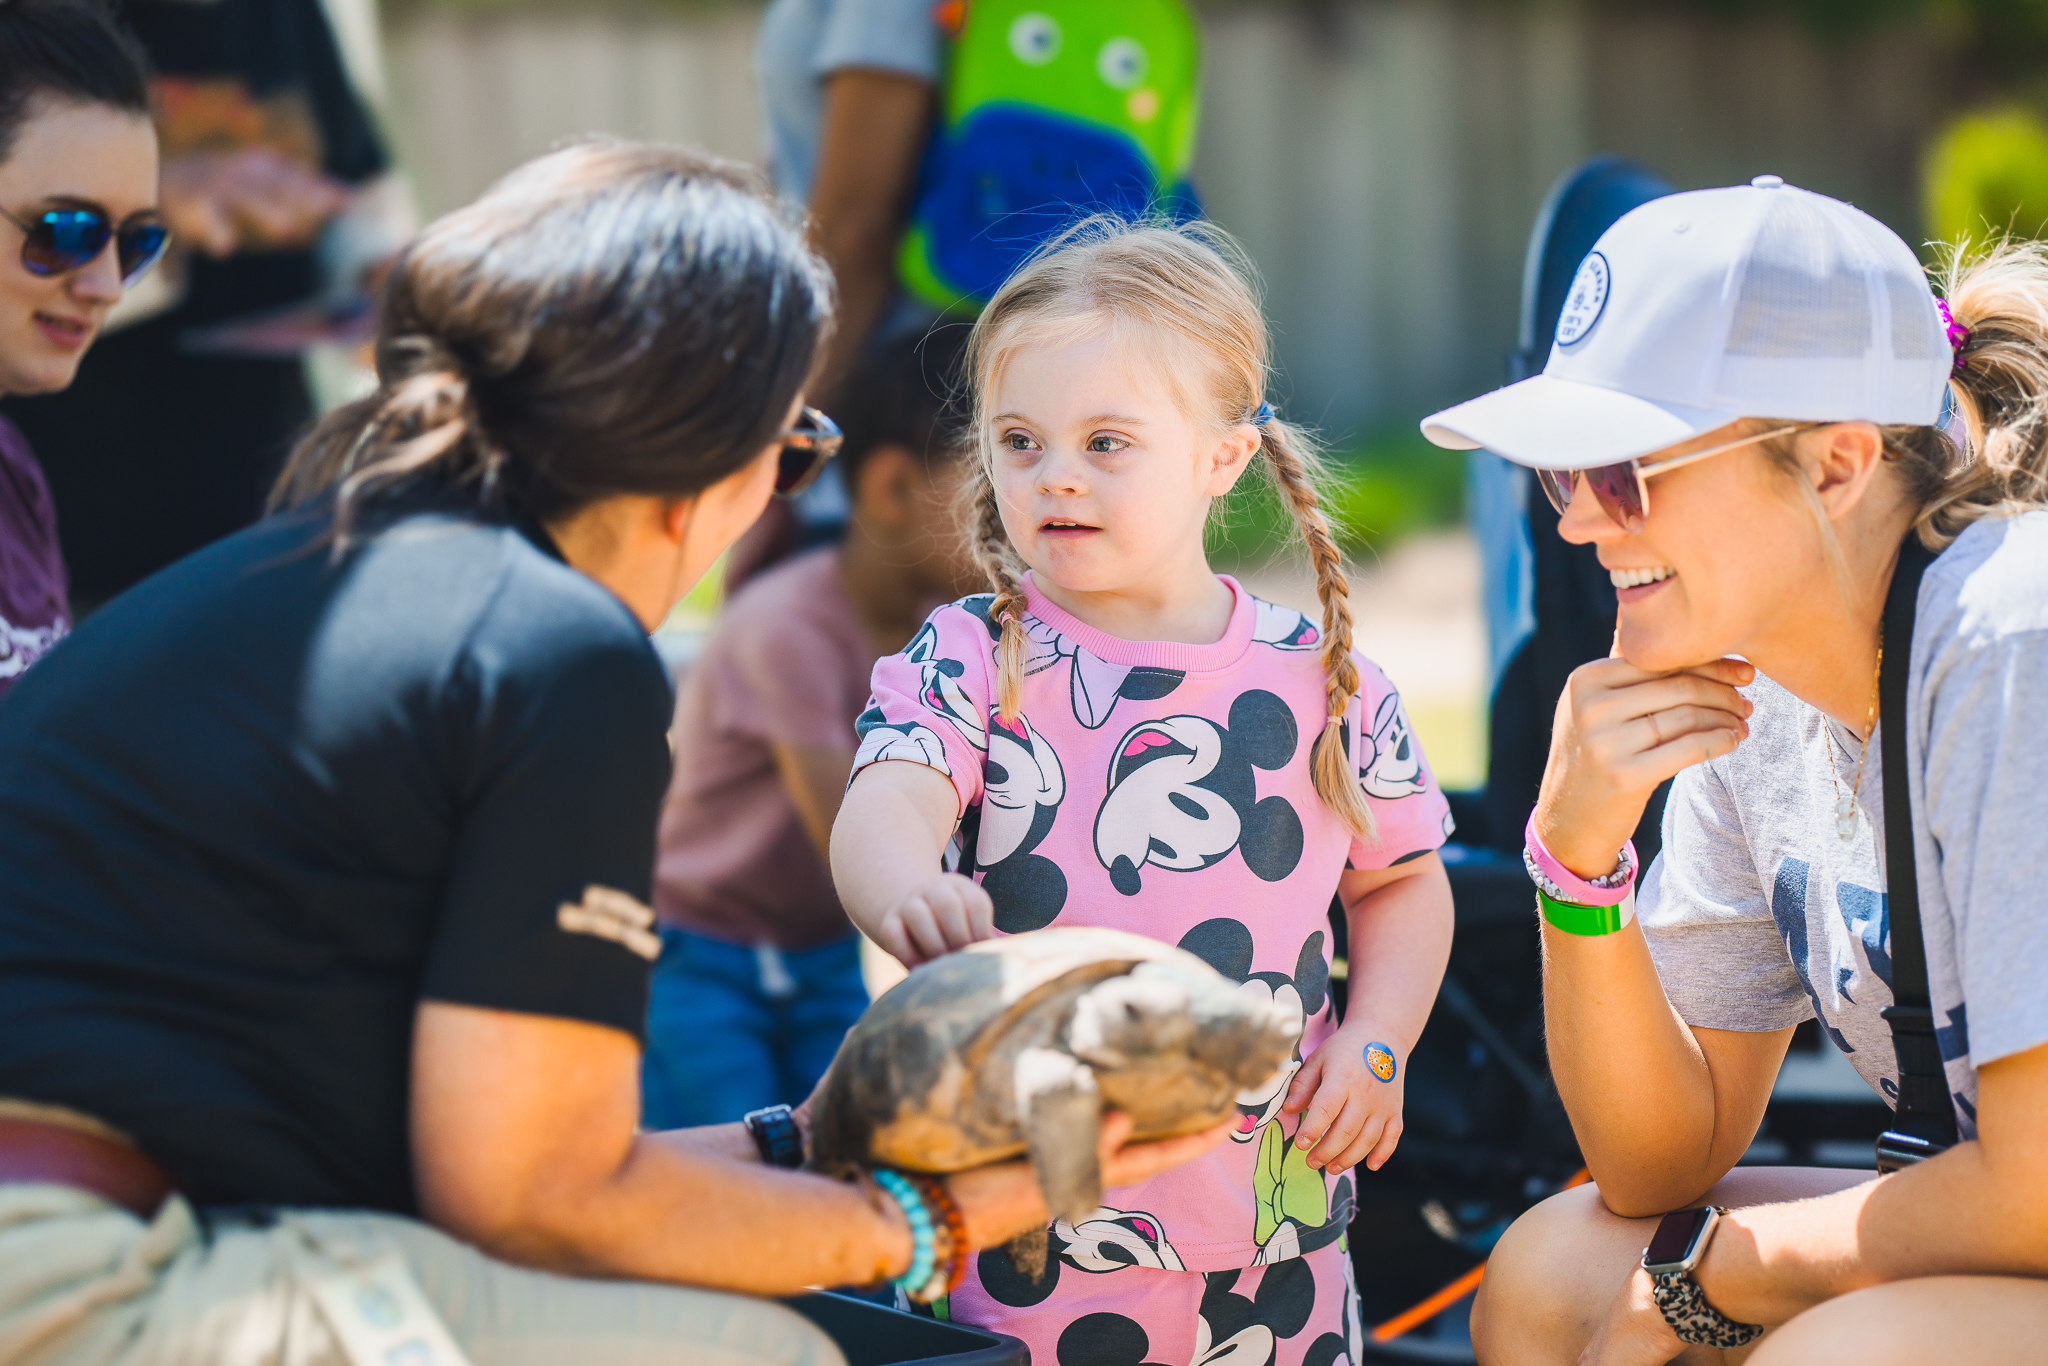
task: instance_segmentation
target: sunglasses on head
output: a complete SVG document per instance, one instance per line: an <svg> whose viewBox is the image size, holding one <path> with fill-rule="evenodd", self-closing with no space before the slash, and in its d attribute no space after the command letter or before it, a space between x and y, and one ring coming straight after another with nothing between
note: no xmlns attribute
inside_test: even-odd
<svg viewBox="0 0 2048 1366"><path fill-rule="evenodd" d="M775 495L786 499L798 496L814 482L830 459L836 455L844 441L843 433L830 418L814 408L803 407L796 425L780 433L781 446L774 490Z"/></svg>
<svg viewBox="0 0 2048 1366"><path fill-rule="evenodd" d="M168 228L152 217L137 216L118 226L102 211L86 208L49 209L26 220L0 208L0 216L23 232L21 263L32 274L47 277L75 271L94 260L113 240L124 287L134 284L161 258L171 237Z"/></svg>
<svg viewBox="0 0 2048 1366"><path fill-rule="evenodd" d="M1748 445L1824 424L1797 422L1704 449L1658 459L1636 459L1580 470L1538 469L1533 471L1553 507L1562 516L1571 503L1578 480L1582 478L1598 504L1611 520L1629 534L1640 534L1648 514L1648 478Z"/></svg>

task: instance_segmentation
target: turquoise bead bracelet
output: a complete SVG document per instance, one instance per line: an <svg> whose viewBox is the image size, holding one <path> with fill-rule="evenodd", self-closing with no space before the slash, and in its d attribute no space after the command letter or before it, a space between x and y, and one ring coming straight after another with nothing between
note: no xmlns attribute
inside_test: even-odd
<svg viewBox="0 0 2048 1366"><path fill-rule="evenodd" d="M935 1267L935 1232L930 1214L921 1195L912 1183L895 1171L879 1168L872 1173L877 1182L902 1209L913 1236L913 1254L910 1266L896 1282L910 1292L921 1290L931 1280Z"/></svg>

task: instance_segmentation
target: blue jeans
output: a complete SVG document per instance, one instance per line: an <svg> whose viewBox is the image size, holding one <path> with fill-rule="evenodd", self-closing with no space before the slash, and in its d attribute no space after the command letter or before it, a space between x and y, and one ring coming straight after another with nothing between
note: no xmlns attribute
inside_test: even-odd
<svg viewBox="0 0 2048 1366"><path fill-rule="evenodd" d="M750 1109L804 1100L826 1070L844 1035L869 1004L861 976L858 935L813 949L783 952L727 942L664 926L662 953L653 974L643 1072L643 1128L665 1129L736 1121Z"/></svg>

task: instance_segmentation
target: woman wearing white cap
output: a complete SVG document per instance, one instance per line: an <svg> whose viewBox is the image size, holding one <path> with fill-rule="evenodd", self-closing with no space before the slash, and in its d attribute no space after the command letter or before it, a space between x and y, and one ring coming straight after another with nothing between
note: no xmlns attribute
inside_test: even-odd
<svg viewBox="0 0 2048 1366"><path fill-rule="evenodd" d="M1721 1361L1724 1348L1753 1363L2039 1361L2048 1339L2048 751L2048 364L2048 249L2011 244L1952 266L1939 302L1907 245L1852 207L1761 177L1753 185L1670 196L1637 208L1607 232L1578 273L1544 374L1433 416L1423 429L1438 445L1487 448L1539 472L1569 540L1596 545L1622 602L1614 657L1580 667L1563 698L1526 852L1542 913L1551 1066L1597 1185L1555 1197L1519 1220L1496 1248L1473 1323L1484 1363ZM1882 1178L1846 1170L1732 1168L1752 1142L1795 1025L1814 1014L1868 1082L1901 1107L1883 1148L1902 1169ZM1661 856L1639 879L1626 841L1656 785L1673 776ZM1932 1012L1910 1010L1920 981Z"/></svg>

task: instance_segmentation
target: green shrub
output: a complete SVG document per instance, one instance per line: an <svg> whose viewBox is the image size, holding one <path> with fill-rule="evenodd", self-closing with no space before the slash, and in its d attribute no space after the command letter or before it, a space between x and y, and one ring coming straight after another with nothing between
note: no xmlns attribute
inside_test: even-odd
<svg viewBox="0 0 2048 1366"><path fill-rule="evenodd" d="M1419 531L1454 525L1462 515L1465 461L1456 454L1437 449L1424 440L1411 424L1385 430L1356 446L1329 454L1323 502L1344 553L1355 556L1370 548L1384 546ZM1299 546L1293 520L1271 483L1256 467L1213 514L1208 539L1211 556L1219 565L1254 565Z"/></svg>
<svg viewBox="0 0 2048 1366"><path fill-rule="evenodd" d="M2048 227L2048 129L2033 113L2017 109L1964 115L1951 122L1935 142L1927 157L1924 181L1927 228L1936 240L1953 243L1968 238L1977 241L2009 232L2022 237L2040 237Z"/></svg>

